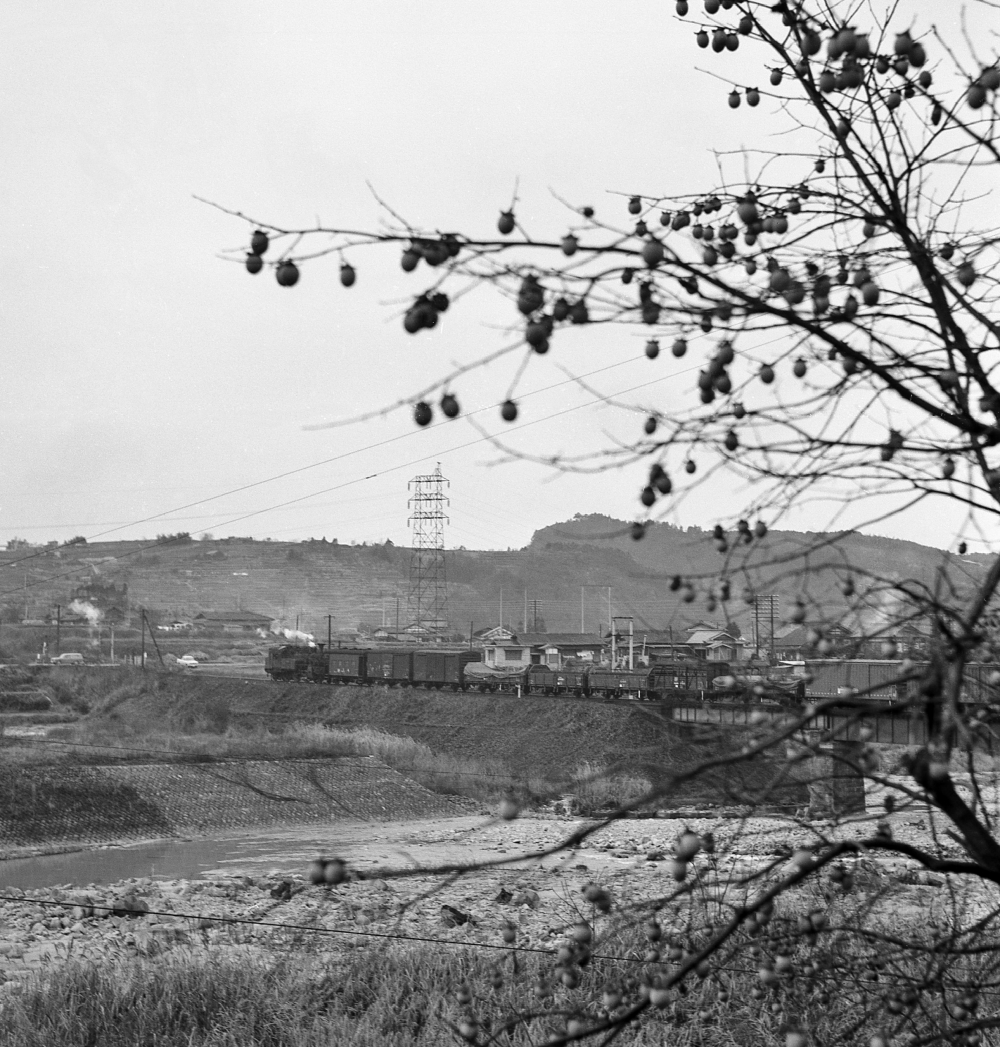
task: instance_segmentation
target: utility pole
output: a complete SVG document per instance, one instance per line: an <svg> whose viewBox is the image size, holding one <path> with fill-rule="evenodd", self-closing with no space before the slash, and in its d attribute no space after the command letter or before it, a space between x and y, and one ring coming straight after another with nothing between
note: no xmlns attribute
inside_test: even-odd
<svg viewBox="0 0 1000 1047"><path fill-rule="evenodd" d="M141 667L144 672L146 669L145 640L145 627L146 621L144 608L140 607L140 619L141 641Z"/></svg>
<svg viewBox="0 0 1000 1047"><path fill-rule="evenodd" d="M500 616L499 625L502 631L503 625L503 590L501 587L500 594Z"/></svg>
<svg viewBox="0 0 1000 1047"><path fill-rule="evenodd" d="M527 590L525 587L524 594L523 625L525 633L528 631L528 603Z"/></svg>
<svg viewBox="0 0 1000 1047"><path fill-rule="evenodd" d="M584 597L586 588L607 588L609 624L611 624L612 608L612 587L602 583L587 583L581 586L581 625L580 632L585 633L585 617L584 613L585 605ZM598 616L598 634L600 630L599 614Z"/></svg>
<svg viewBox="0 0 1000 1047"><path fill-rule="evenodd" d="M396 613L395 618L396 622L395 627L396 638L398 639L399 634L400 622L400 599L397 595L396 600Z"/></svg>
<svg viewBox="0 0 1000 1047"><path fill-rule="evenodd" d="M773 594L756 595L753 602L754 610L754 639L755 657L760 659L762 646L760 637L761 617L761 611L764 610L765 623L769 625L769 631L768 647L772 662L775 656L774 640L775 624L775 603L779 598Z"/></svg>
<svg viewBox="0 0 1000 1047"><path fill-rule="evenodd" d="M774 633L774 602L775 598L773 595L769 597L770 621L770 660L772 664L775 660Z"/></svg>
<svg viewBox="0 0 1000 1047"><path fill-rule="evenodd" d="M332 649L332 620L333 616L329 614L325 617L327 617L328 626L328 630L327 647L328 651Z"/></svg>
<svg viewBox="0 0 1000 1047"><path fill-rule="evenodd" d="M612 621L612 668L614 668L616 660L616 643L617 637L614 623L619 620L623 621L627 620L629 624L629 643L628 666L629 671L634 670L634 620L632 616L616 616Z"/></svg>
<svg viewBox="0 0 1000 1047"><path fill-rule="evenodd" d="M61 605L56 605L56 655L61 654Z"/></svg>

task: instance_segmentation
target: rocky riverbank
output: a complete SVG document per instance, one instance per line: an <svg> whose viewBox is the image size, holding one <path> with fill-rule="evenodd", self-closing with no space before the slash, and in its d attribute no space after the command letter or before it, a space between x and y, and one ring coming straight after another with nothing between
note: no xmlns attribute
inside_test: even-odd
<svg viewBox="0 0 1000 1047"><path fill-rule="evenodd" d="M579 914L583 886L599 881L621 906L669 892L674 887L668 859L681 824L672 819L614 823L572 849L554 849L583 823L556 817L526 817L509 823L468 816L455 819L388 824L365 832L365 839L340 848L336 828L331 831L327 856L338 855L347 862L348 878L334 887L309 883L308 860L289 846L290 857L262 871L251 862L205 880L133 879L102 887L72 885L33 891L0 890L0 979L9 993L31 974L74 959L95 962L114 958L149 957L172 951L280 950L294 942L308 941L311 949L337 957L398 939L500 947L502 927L509 922L518 928L517 947L550 949ZM771 864L781 865L791 849L816 841L813 829L781 819L748 819L691 819L692 829L715 834L716 855L700 857L694 868L719 905L738 900L741 880ZM858 891L885 896L895 919L926 912L946 895L939 878L916 872L905 862L868 856L855 862ZM924 819L896 816L895 834L914 843L928 843L929 827ZM446 876L433 870L458 862L470 867L459 876Z"/></svg>

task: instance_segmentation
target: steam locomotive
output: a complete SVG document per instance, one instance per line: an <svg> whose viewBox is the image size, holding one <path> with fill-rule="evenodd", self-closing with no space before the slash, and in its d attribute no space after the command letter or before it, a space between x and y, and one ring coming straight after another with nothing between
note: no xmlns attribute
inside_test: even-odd
<svg viewBox="0 0 1000 1047"><path fill-rule="evenodd" d="M633 669L613 669L596 665L559 669L539 664L504 672L483 664L481 651L439 651L383 648L345 648L305 647L290 644L272 648L265 658L265 673L276 681L300 681L329 684L360 684L532 695L569 695L588 698L691 701L739 701L760 697L760 682L735 678L728 663L700 661L671 661ZM803 702L805 693L803 681L766 680L768 696L791 702Z"/></svg>

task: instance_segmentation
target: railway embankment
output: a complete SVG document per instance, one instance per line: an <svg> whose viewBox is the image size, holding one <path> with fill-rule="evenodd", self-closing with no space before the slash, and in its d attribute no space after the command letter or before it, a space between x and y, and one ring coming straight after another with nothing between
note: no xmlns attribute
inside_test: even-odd
<svg viewBox="0 0 1000 1047"><path fill-rule="evenodd" d="M468 796L492 804L510 788L530 806L578 791L582 769L629 788L607 795L610 807L652 787L663 790L654 807L686 810L738 806L800 808L810 803L807 787L789 778L783 759L726 762L745 742L745 730L673 723L661 708L641 703L359 687L337 687L203 676L125 672L114 675L80 674L76 684L85 691L87 711L72 727L52 727L47 738L7 739L0 753L0 856L34 850L236 830L276 824L445 817L470 810ZM303 748L301 724L330 726L319 742L341 748ZM366 729L393 743L388 749L357 746ZM400 759L398 740L420 750L423 764Z"/></svg>
<svg viewBox="0 0 1000 1047"><path fill-rule="evenodd" d="M294 684L191 676L167 676L113 710L124 721L144 720L196 725L211 716L227 724L278 729L295 722L321 723L341 728L369 728L421 742L436 753L483 762L499 761L515 776L529 783L540 780L552 784L572 778L583 763L616 774L632 775L659 786L739 750L745 741L745 728L721 730L715 725L677 724L657 705L627 701L608 703L583 699L388 688ZM784 761L764 759L717 766L677 784L664 799L665 805L760 803L795 807L809 802L804 788L788 779Z"/></svg>

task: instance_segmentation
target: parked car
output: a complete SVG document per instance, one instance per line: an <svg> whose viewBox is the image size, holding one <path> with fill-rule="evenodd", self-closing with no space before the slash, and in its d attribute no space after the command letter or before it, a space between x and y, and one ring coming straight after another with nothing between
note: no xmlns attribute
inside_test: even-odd
<svg viewBox="0 0 1000 1047"><path fill-rule="evenodd" d="M177 659L178 665L188 668L197 668L199 665L199 661L189 654L187 654Z"/></svg>
<svg viewBox="0 0 1000 1047"><path fill-rule="evenodd" d="M85 664L84 658L82 654L77 652L65 652L50 659L51 665L81 665Z"/></svg>

